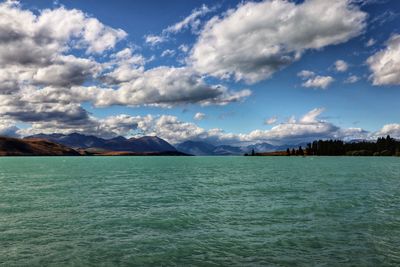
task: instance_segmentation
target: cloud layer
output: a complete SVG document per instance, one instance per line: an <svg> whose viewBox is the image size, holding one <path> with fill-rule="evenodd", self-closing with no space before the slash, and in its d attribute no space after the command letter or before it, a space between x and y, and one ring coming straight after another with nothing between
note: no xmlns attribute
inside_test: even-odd
<svg viewBox="0 0 400 267"><path fill-rule="evenodd" d="M15 124L21 122L33 125L26 131L77 131L111 136L118 132L115 127L107 127L103 121L95 118L81 105L86 101L97 107L103 107L115 105L132 106L152 106L167 107L192 104L209 105L223 105L242 100L250 95L251 91L247 89L236 91L232 91L220 84L208 84L202 75L189 67L177 67L163 66L146 69L146 64L152 59L147 59L132 48L125 48L115 51L118 42L126 38L127 33L120 29L115 29L106 25L77 9L67 9L63 7L41 10L37 13L23 9L17 1L0 2L0 103L1 133L16 132ZM197 17L208 11L204 7L188 20L174 27L176 31L188 24L195 24Z"/></svg>
<svg viewBox="0 0 400 267"><path fill-rule="evenodd" d="M362 33L365 28L367 14L363 12L350 0L327 1L323 0L306 0L300 4L282 0L274 1L245 2L221 15L212 17L202 29L203 22L199 19L215 10L206 6L193 10L191 14L175 24L165 28L161 35L147 35L145 41L153 45L161 44L174 34L190 29L197 37L192 48L184 44L173 50L166 48L160 57L174 57L175 53L182 51L187 57L184 64L173 66L149 66L154 58L145 58L134 45L128 45L124 40L128 36L124 30L110 27L80 10L61 7L36 11L25 10L17 1L0 2L0 134L13 136L40 133L68 133L77 132L109 138L119 135L130 136L140 134L157 135L173 143L178 143L187 140L201 140L217 144L242 144L259 142L284 143L295 143L322 138L371 138L377 135L389 134L400 138L399 124L387 124L377 133L370 133L358 128L345 129L319 118L324 109L314 109L297 119L293 117L286 122L278 123L276 116L265 121L271 129L238 134L228 133L219 128L203 129L194 123L181 121L177 116L160 115L134 116L121 114L98 119L85 108L87 102L95 108L118 105L131 107L152 106L163 108L190 105L223 105L243 101L253 93L248 89L231 90L226 84L213 78L230 79L252 83L268 78L275 72L300 59L307 50L318 50L330 45L343 43ZM387 42L386 47L369 58L367 62L372 72L371 78L375 85L400 84L400 35L393 35ZM303 87L326 89L335 79L330 76L322 76L306 70L298 74L303 80ZM349 66L344 60L338 60L335 64L336 71L345 72ZM206 114L197 112L192 119L199 121L206 118ZM351 83L358 81L359 77L352 75L345 81ZM21 128L20 124L29 125Z"/></svg>

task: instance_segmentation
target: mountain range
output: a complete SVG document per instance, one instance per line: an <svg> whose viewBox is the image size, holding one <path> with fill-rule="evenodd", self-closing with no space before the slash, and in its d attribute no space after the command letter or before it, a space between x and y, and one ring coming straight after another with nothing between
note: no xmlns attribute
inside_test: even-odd
<svg viewBox="0 0 400 267"><path fill-rule="evenodd" d="M242 155L245 153L250 153L253 149L257 152L265 152L286 151L287 148L297 148L301 146L305 147L305 143L293 145L274 145L267 143L259 143L246 146L217 145L217 146L201 141L186 141L175 146L178 151L180 151L189 154L201 156L212 155L218 156L233 155Z"/></svg>
<svg viewBox="0 0 400 267"><path fill-rule="evenodd" d="M155 136L145 136L138 138L130 138L128 139L121 136L110 139L105 139L98 137L85 135L76 133L66 135L62 134L39 134L25 137L24 139L44 139L76 149L83 149L111 151L147 152L176 152L176 148L164 140Z"/></svg>
<svg viewBox="0 0 400 267"><path fill-rule="evenodd" d="M242 155L253 150L257 152L266 152L283 151L289 148L296 148L300 145L282 145L278 146L267 143L261 143L245 146L215 145L202 141L186 141L175 146L175 147L164 140L156 136L145 136L138 138L127 138L120 136L110 139L106 139L90 135L86 135L77 133L65 134L55 134L38 134L25 137L23 140L46 140L78 151L82 154L108 154L112 155L133 154L143 153L152 154L156 153L171 154L182 152L186 154L202 156L215 155L215 156L236 155ZM299 144L304 147L305 144Z"/></svg>
<svg viewBox="0 0 400 267"><path fill-rule="evenodd" d="M201 156L212 155L242 155L243 153L242 149L239 147L230 146L226 145L215 146L211 144L205 142L199 141L186 141L177 145L176 146L177 150L189 154Z"/></svg>

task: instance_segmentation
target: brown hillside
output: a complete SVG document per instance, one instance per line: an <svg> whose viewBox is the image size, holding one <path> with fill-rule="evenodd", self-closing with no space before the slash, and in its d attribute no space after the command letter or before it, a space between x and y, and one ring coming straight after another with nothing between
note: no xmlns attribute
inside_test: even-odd
<svg viewBox="0 0 400 267"><path fill-rule="evenodd" d="M0 137L0 156L79 156L80 154L75 150L62 145L45 140L39 139L23 139L4 137Z"/></svg>

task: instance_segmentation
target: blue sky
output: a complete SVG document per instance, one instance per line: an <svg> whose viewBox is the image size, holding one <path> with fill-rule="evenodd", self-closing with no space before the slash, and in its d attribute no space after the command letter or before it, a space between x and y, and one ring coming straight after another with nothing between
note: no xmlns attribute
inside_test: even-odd
<svg viewBox="0 0 400 267"><path fill-rule="evenodd" d="M56 51L56 57L71 55L77 61L82 59L103 65L94 71L93 66L79 83L54 82L58 75L63 76L64 69L58 70L54 76L37 80L37 74L43 66L38 66L27 79L17 78L16 83L33 85L8 94L21 99L32 97L26 91L40 92L40 102L35 108L24 103L10 107L2 115L3 133L25 135L41 132L80 132L110 137L120 134L130 136L138 133L159 135L174 144L189 139L197 139L217 143L268 142L277 143L294 142L316 138L374 138L378 135L389 134L400 137L399 78L393 78L397 73L399 77L400 47L395 37L400 33L400 2L393 0L337 1L337 8L330 7L334 15L326 28L322 27L318 14L310 14L327 3L320 0L298 1L117 1L37 1L3 2L3 12L16 16L12 11L29 12L39 20L47 8L52 12L62 9L68 14L74 10L84 15L83 21L72 20L67 23L82 23L81 30L87 32L89 19L94 17L102 26L121 30L125 34L109 33L115 35L109 46L93 53L87 51L96 45L69 31ZM104 81L122 65L115 55L125 49L130 49L130 57L140 56L143 63L130 64L130 71L140 70L139 76L144 80L139 83L137 77L112 83ZM163 90L163 81L154 80L170 70L181 69L189 79L201 80L202 85L193 87L183 101L180 96L185 94L186 85L169 84L172 88ZM93 96L82 96L89 87L117 90L125 87L139 94L142 100L121 100L127 93L112 97L99 98L103 91L97 89ZM52 32L61 18L54 16L53 25L34 25L36 32ZM152 90L140 85L147 82L158 86L162 96L153 104ZM2 69L18 65L19 73L28 73L28 66L2 60ZM76 109L83 118L64 119L70 108ZM70 62L52 57L50 66L67 66ZM55 94L62 92L68 95L68 101L60 101L60 95L53 99L45 87ZM147 78L147 72L165 66L164 71ZM203 95L202 90L210 90L210 94L220 94L211 100ZM283 18L286 12L296 14L287 24ZM116 124L114 116L125 115L122 125ZM314 110L317 114L307 121L300 119ZM160 42L149 43L149 36L158 37ZM182 27L177 30L165 30L180 23ZM73 86L79 97L69 95ZM0 28L0 32L14 25L10 23ZM26 113L38 113L37 118L30 118ZM93 126L88 130L77 122ZM107 28L96 34L106 36ZM246 10L248 15L242 19L239 15ZM309 71L308 75L301 77L300 71ZM205 37L214 39L209 46ZM175 79L178 84L181 74L177 73ZM197 13L193 20L184 20ZM236 100L226 100L235 94ZM59 109L54 116L55 103ZM107 120L113 127L105 126ZM161 116L170 115L161 121ZM348 18L355 22L344 22ZM74 45L84 43L81 48ZM221 90L212 86L223 86ZM246 33L250 36L246 43ZM387 45L393 39L392 46ZM150 115L151 119L144 121ZM212 130L218 128L218 133Z"/></svg>

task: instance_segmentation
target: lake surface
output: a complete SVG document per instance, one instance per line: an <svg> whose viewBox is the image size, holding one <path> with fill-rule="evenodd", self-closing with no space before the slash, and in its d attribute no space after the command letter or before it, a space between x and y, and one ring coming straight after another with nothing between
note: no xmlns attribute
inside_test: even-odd
<svg viewBox="0 0 400 267"><path fill-rule="evenodd" d="M24 158L0 158L0 266L7 266L235 266L395 266L400 264L400 158L389 157L149 157L30 157Z"/></svg>

